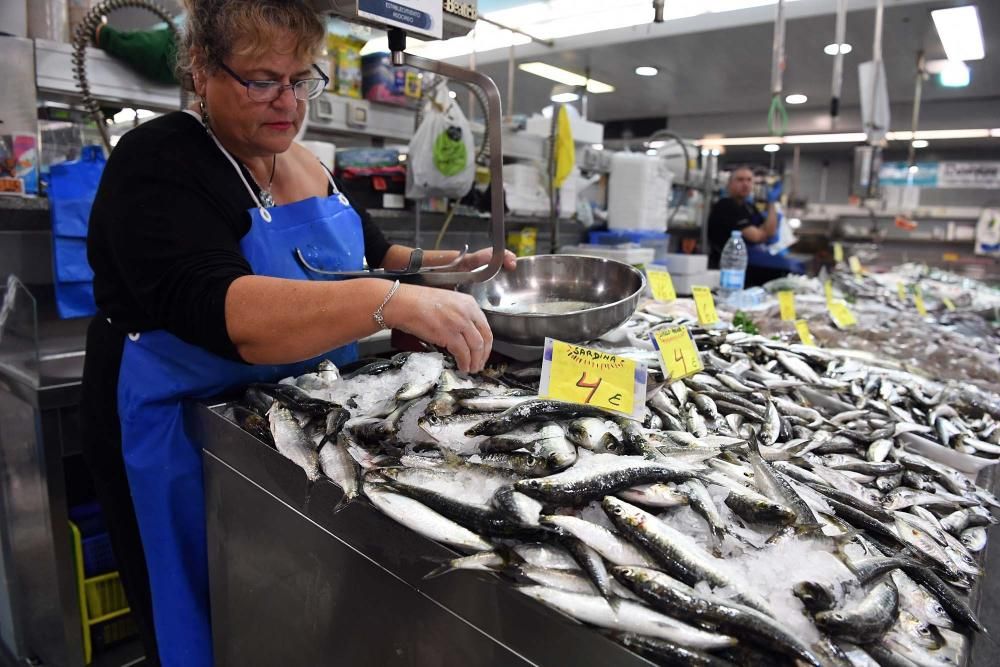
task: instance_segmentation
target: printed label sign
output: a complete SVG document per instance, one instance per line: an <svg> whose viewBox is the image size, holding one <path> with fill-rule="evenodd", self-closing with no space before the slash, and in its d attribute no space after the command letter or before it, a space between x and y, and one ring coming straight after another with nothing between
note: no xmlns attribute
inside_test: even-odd
<svg viewBox="0 0 1000 667"><path fill-rule="evenodd" d="M661 365L665 377L672 381L680 380L700 372L704 369L700 356L687 328L683 326L679 326L654 332L651 336L654 346L659 350Z"/></svg>
<svg viewBox="0 0 1000 667"><path fill-rule="evenodd" d="M858 276L862 275L863 270L860 261L857 256L853 255L849 257L849 265L853 273Z"/></svg>
<svg viewBox="0 0 1000 667"><path fill-rule="evenodd" d="M661 302L670 302L676 300L677 297L670 274L666 271L651 269L647 269L647 276L654 299Z"/></svg>
<svg viewBox="0 0 1000 667"><path fill-rule="evenodd" d="M709 288L704 286L692 286L692 294L695 300L699 323L703 325L710 325L719 322L719 318L716 311L712 294Z"/></svg>
<svg viewBox="0 0 1000 667"><path fill-rule="evenodd" d="M836 241L833 245L833 250L834 260L836 263L840 263L844 261L844 253L842 244Z"/></svg>
<svg viewBox="0 0 1000 667"><path fill-rule="evenodd" d="M441 40L443 33L443 3L439 0L357 0L357 11L359 16L374 20L381 24L402 28L408 31L428 35Z"/></svg>
<svg viewBox="0 0 1000 667"><path fill-rule="evenodd" d="M926 317L928 313L923 299L921 287L917 284L914 288L914 304L918 313L922 317Z"/></svg>
<svg viewBox="0 0 1000 667"><path fill-rule="evenodd" d="M856 325L857 321L855 317L845 302L841 300L836 300L828 303L829 312L832 318L838 327L845 328Z"/></svg>
<svg viewBox="0 0 1000 667"><path fill-rule="evenodd" d="M795 320L795 326L801 342L805 345L810 346L815 346L815 342L809 329L807 322L803 319Z"/></svg>
<svg viewBox="0 0 1000 667"><path fill-rule="evenodd" d="M785 290L778 293L778 297L780 310L780 316L782 321L796 321L796 315L794 299L794 292Z"/></svg>
<svg viewBox="0 0 1000 667"><path fill-rule="evenodd" d="M539 393L539 397L599 407L623 413L637 419L641 418L645 402L645 392L647 372L645 367L633 360L601 351L551 339L546 339Z"/></svg>

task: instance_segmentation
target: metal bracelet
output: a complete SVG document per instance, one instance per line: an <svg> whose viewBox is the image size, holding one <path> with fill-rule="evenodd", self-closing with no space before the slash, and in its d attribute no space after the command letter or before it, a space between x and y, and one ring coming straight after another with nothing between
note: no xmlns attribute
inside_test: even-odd
<svg viewBox="0 0 1000 667"><path fill-rule="evenodd" d="M396 280L388 292L381 304L373 314L373 319L382 331L390 328L385 322L383 316L383 310L394 295L400 286L400 281Z"/></svg>

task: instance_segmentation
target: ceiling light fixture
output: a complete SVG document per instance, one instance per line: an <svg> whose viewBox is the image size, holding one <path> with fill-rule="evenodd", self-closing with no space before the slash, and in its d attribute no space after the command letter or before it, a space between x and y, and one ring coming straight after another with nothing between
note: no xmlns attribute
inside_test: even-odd
<svg viewBox="0 0 1000 667"><path fill-rule="evenodd" d="M983 59L985 55L982 29L977 9L974 4L946 9L933 10L931 14L940 39L949 60L964 61Z"/></svg>
<svg viewBox="0 0 1000 667"><path fill-rule="evenodd" d="M848 43L843 43L839 44L835 43L831 43L824 47L824 53L831 56L837 55L838 53L845 55L851 52L853 47Z"/></svg>
<svg viewBox="0 0 1000 667"><path fill-rule="evenodd" d="M908 172L911 174L916 174L919 170L919 169L918 165L910 165L908 168Z"/></svg>
<svg viewBox="0 0 1000 667"><path fill-rule="evenodd" d="M640 66L635 68L635 74L641 76L648 77L652 77L658 75L658 69L654 67L648 66Z"/></svg>
<svg viewBox="0 0 1000 667"><path fill-rule="evenodd" d="M659 152L655 149L650 148L646 151L646 155L649 156L656 156Z"/></svg>
<svg viewBox="0 0 1000 667"><path fill-rule="evenodd" d="M911 142L912 148L919 149L928 147L929 143L927 140L918 139Z"/></svg>
<svg viewBox="0 0 1000 667"><path fill-rule="evenodd" d="M698 146L710 148L729 146L762 146L768 144L812 144L857 143L866 141L866 133L858 132L842 133L788 135L783 137L771 136L741 137L725 137L717 135L707 135L695 142ZM966 129L920 130L915 135L909 131L887 132L886 139L890 141L937 140L1000 138L1000 127L991 129Z"/></svg>
<svg viewBox="0 0 1000 667"><path fill-rule="evenodd" d="M774 143L770 143L763 146L763 149L765 152L772 153L776 152L780 150L780 146Z"/></svg>
<svg viewBox="0 0 1000 667"><path fill-rule="evenodd" d="M570 71L540 62L530 62L518 65L520 70L560 83L576 87L585 87L589 93L600 94L613 92L615 88L608 84L585 77Z"/></svg>
<svg viewBox="0 0 1000 667"><path fill-rule="evenodd" d="M601 143L593 143L595 144L591 144L591 148L595 149L596 150L603 150L605 146Z"/></svg>
<svg viewBox="0 0 1000 667"><path fill-rule="evenodd" d="M794 105L804 104L808 99L807 95L801 94L791 94L786 96L785 101L787 104Z"/></svg>
<svg viewBox="0 0 1000 667"><path fill-rule="evenodd" d="M949 60L948 62L938 75L940 85L947 87L953 87L958 88L968 86L971 78L969 67L963 62L959 60Z"/></svg>
<svg viewBox="0 0 1000 667"><path fill-rule="evenodd" d="M557 103L570 103L578 101L581 97L576 93L568 92L554 94L550 98L551 101Z"/></svg>

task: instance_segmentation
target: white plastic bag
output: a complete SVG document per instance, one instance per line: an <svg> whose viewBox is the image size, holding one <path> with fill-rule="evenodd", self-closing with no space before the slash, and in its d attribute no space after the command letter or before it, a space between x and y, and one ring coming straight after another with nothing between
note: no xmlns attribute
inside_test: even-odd
<svg viewBox="0 0 1000 667"><path fill-rule="evenodd" d="M407 167L406 197L413 199L428 197L460 198L468 194L473 185L475 174L475 149L470 126L461 109L450 96L446 85L440 85L434 97L425 103L423 120L409 145Z"/></svg>
<svg viewBox="0 0 1000 667"><path fill-rule="evenodd" d="M976 227L976 238L975 253L981 255L991 255L995 256L1000 255L1000 210L988 208L983 210Z"/></svg>

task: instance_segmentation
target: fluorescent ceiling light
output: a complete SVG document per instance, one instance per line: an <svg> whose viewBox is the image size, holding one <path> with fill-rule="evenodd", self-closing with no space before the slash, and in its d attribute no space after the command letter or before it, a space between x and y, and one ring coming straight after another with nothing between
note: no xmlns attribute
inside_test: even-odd
<svg viewBox="0 0 1000 667"><path fill-rule="evenodd" d="M587 91L594 94L610 93L615 90L614 86L588 78L570 71L540 62L530 62L519 65L520 70L564 84L576 87L586 87Z"/></svg>
<svg viewBox="0 0 1000 667"><path fill-rule="evenodd" d="M987 129L954 129L950 130L929 130L917 131L915 135L909 131L887 132L887 139L896 141L927 140L962 139L987 138L991 136L991 131Z"/></svg>
<svg viewBox="0 0 1000 667"><path fill-rule="evenodd" d="M985 55L982 30L977 8L973 5L931 11L932 18L945 51L949 60L964 61L983 59Z"/></svg>
<svg viewBox="0 0 1000 667"><path fill-rule="evenodd" d="M801 135L792 135L784 137L784 142L791 144L810 144L833 143L853 143L865 141L867 137L865 133L861 132L856 132L852 133L805 134Z"/></svg>
<svg viewBox="0 0 1000 667"><path fill-rule="evenodd" d="M650 77L658 75L658 69L654 67L646 66L640 66L635 68L635 74L641 76Z"/></svg>
<svg viewBox="0 0 1000 667"><path fill-rule="evenodd" d="M791 94L785 97L785 103L792 105L796 105L805 103L808 99L806 95L802 94Z"/></svg>
<svg viewBox="0 0 1000 667"><path fill-rule="evenodd" d="M591 144L591 148L595 149L596 150L603 150L605 146L601 143L593 143L595 144Z"/></svg>
<svg viewBox="0 0 1000 667"><path fill-rule="evenodd" d="M580 98L578 94L570 92L565 92L552 95L550 98L552 102L561 103L570 103L578 101Z"/></svg>
<svg viewBox="0 0 1000 667"><path fill-rule="evenodd" d="M949 60L947 64L938 75L940 84L945 87L965 87L969 85L970 81L970 72L969 68L964 62L957 60Z"/></svg>
<svg viewBox="0 0 1000 667"><path fill-rule="evenodd" d="M656 156L659 152L655 149L650 148L646 151L646 155L649 156Z"/></svg>
<svg viewBox="0 0 1000 667"><path fill-rule="evenodd" d="M839 44L835 43L831 43L824 47L824 53L831 56L837 55L838 52L845 55L851 52L853 47L848 43L843 43Z"/></svg>
<svg viewBox="0 0 1000 667"><path fill-rule="evenodd" d="M766 152L772 153L776 152L780 150L780 146L774 143L770 143L763 146L763 150Z"/></svg>
<svg viewBox="0 0 1000 667"><path fill-rule="evenodd" d="M990 136L993 137L1000 137L1000 128L995 128L990 130Z"/></svg>
<svg viewBox="0 0 1000 667"><path fill-rule="evenodd" d="M914 140L911 144L913 148L918 149L924 148L928 147L929 143L927 140L919 139L918 140Z"/></svg>

